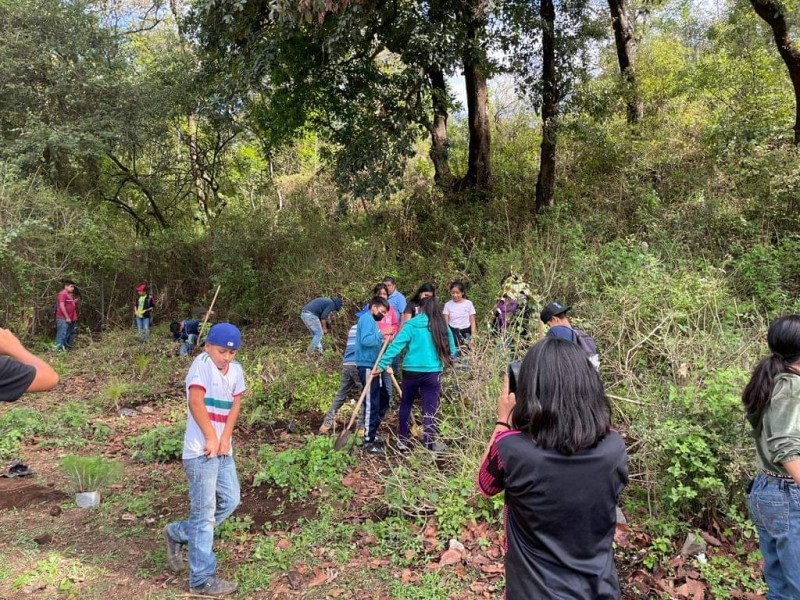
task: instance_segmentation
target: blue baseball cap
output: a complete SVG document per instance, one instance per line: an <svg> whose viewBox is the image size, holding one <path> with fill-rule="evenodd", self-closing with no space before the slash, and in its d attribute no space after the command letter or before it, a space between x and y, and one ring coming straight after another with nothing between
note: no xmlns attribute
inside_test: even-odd
<svg viewBox="0 0 800 600"><path fill-rule="evenodd" d="M229 323L218 323L211 328L205 342L211 344L222 347L237 350L241 344L241 334L237 327Z"/></svg>

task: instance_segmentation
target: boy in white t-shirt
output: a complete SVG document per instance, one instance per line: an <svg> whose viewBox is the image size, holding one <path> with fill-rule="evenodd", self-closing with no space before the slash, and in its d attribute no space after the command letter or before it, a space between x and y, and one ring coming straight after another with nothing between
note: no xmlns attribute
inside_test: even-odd
<svg viewBox="0 0 800 600"><path fill-rule="evenodd" d="M187 520L170 523L163 529L167 545L167 562L170 569L176 572L182 571L185 565L181 552L181 545L188 545L189 584L191 593L209 596L222 596L236 592L237 584L215 577L216 560L212 548L214 527L228 517L239 504L240 489L232 453L232 434L240 409L240 399L246 388L242 368L234 359L241 342L241 335L236 327L228 323L219 323L211 328L205 342L205 352L194 360L186 377L187 421L182 458L189 486L190 512Z"/></svg>

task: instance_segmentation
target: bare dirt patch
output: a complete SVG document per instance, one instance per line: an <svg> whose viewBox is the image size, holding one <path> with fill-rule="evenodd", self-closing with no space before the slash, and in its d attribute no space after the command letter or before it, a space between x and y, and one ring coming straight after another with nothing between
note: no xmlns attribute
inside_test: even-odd
<svg viewBox="0 0 800 600"><path fill-rule="evenodd" d="M296 523L300 518L313 519L317 517L317 505L314 501L302 502L290 502L286 493L281 488L272 488L266 484L258 487L244 486L241 491L241 502L236 512L237 516L249 515L253 519L252 530L256 532L260 530L266 522L273 523L277 522L291 524Z"/></svg>
<svg viewBox="0 0 800 600"><path fill-rule="evenodd" d="M32 477L11 479L0 479L0 510L20 508L42 504L57 504L68 498L67 494L51 487L37 485Z"/></svg>

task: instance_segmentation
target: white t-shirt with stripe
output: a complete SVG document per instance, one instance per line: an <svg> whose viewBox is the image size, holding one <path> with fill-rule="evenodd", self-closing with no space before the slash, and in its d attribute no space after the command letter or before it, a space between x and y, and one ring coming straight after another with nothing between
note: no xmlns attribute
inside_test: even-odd
<svg viewBox="0 0 800 600"><path fill-rule="evenodd" d="M205 437L188 408L189 388L197 386L205 390L204 401L212 426L220 439L233 403L233 398L245 392L245 384L242 367L239 362L233 361L229 364L227 373L223 374L214 364L209 355L204 352L195 359L190 368L185 381L187 398L187 420L182 459L191 459L204 456ZM232 445L228 454L232 454Z"/></svg>

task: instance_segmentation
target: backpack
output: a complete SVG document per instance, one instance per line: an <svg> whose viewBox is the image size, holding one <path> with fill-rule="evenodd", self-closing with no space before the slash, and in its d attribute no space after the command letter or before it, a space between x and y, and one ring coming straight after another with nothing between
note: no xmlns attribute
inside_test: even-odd
<svg viewBox="0 0 800 600"><path fill-rule="evenodd" d="M579 329L573 328L573 340L588 356L591 363L598 369L600 363L595 341L588 333Z"/></svg>

